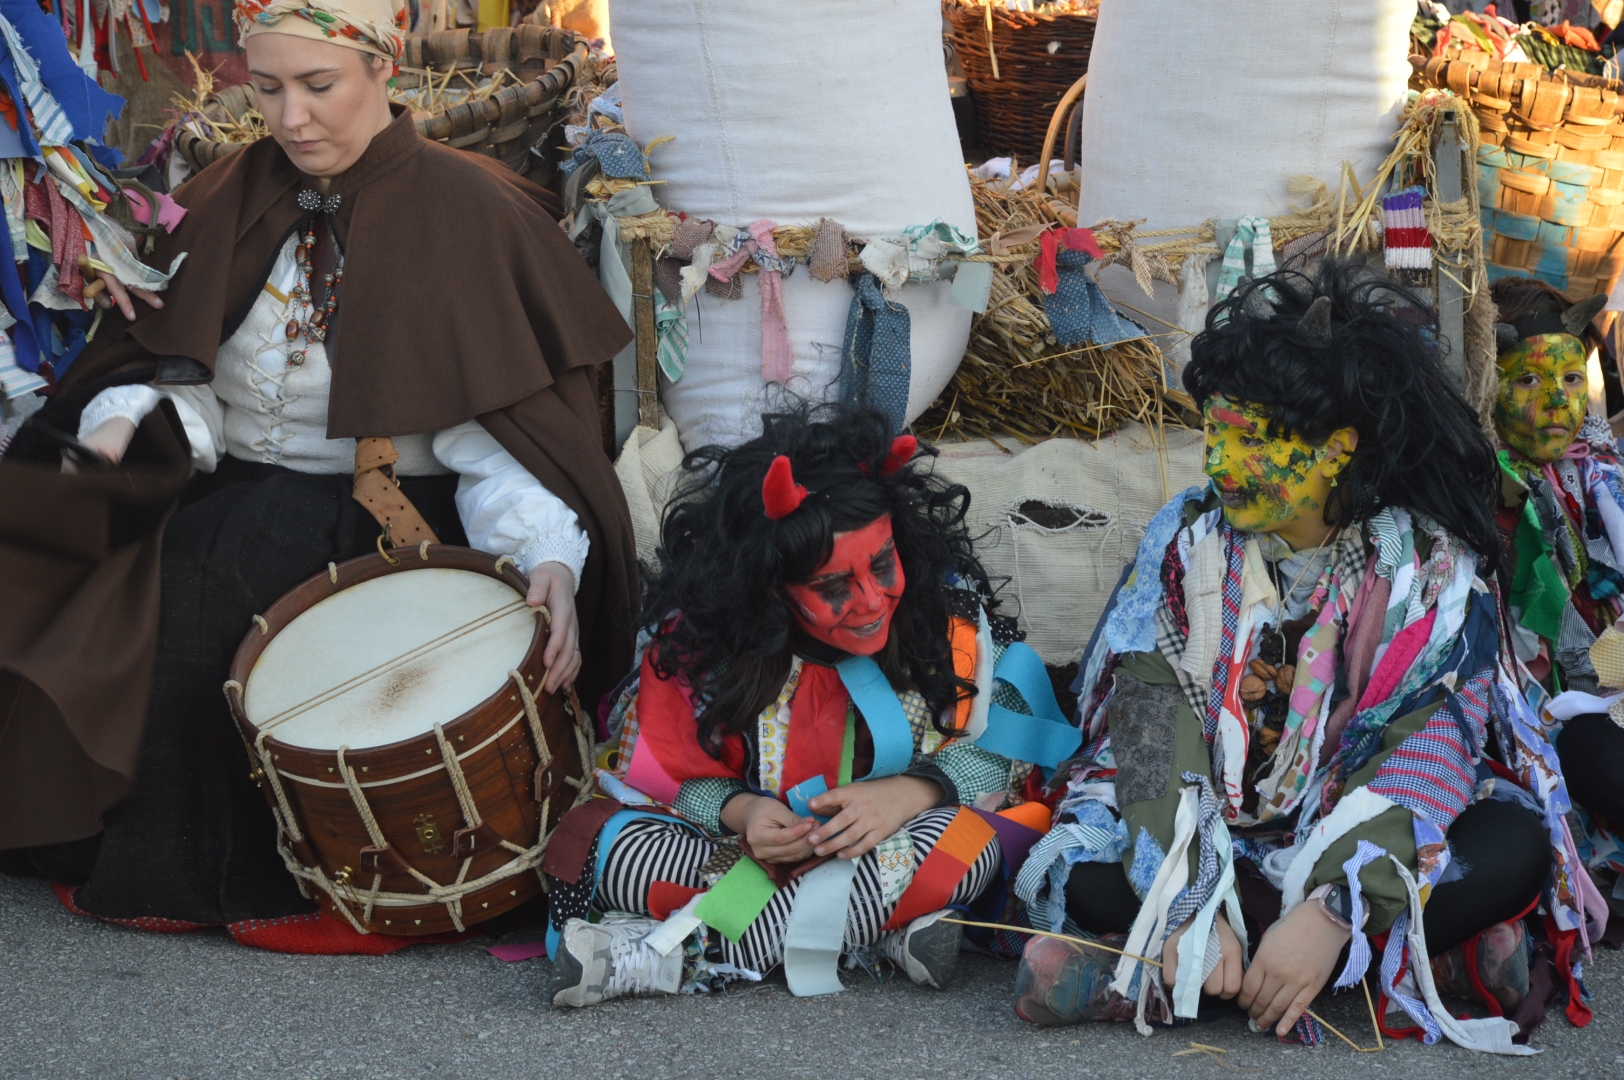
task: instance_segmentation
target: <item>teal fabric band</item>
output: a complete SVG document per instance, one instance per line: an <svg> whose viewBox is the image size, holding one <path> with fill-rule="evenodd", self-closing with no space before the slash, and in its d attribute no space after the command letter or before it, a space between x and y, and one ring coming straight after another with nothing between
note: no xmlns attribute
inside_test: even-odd
<svg viewBox="0 0 1624 1080"><path fill-rule="evenodd" d="M912 728L896 693L875 661L868 657L854 656L840 662L836 668L850 697L867 722L874 744L874 764L869 774L861 779L873 779L900 774L911 764L915 746Z"/></svg>
<svg viewBox="0 0 1624 1080"><path fill-rule="evenodd" d="M1081 744L1082 732L1066 720L1060 709L1041 658L1027 645L1018 642L1007 646L994 671L994 679L1007 683L1025 700L1033 715L1021 714L995 704L990 706L986 731L975 741L975 745L1013 760L1029 762L1050 770L1074 754Z"/></svg>

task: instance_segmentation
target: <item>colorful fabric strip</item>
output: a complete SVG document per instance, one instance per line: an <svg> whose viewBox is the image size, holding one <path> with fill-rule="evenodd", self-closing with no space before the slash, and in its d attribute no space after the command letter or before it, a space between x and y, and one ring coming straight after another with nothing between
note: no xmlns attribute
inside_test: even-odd
<svg viewBox="0 0 1624 1080"><path fill-rule="evenodd" d="M851 890L857 870L857 860L832 859L814 868L802 877L786 930L783 965L789 988L798 997L838 993L844 990L838 976L838 964L843 945Z"/></svg>
<svg viewBox="0 0 1624 1080"><path fill-rule="evenodd" d="M864 779L873 779L900 774L911 764L914 747L913 731L897 695L875 661L868 657L852 656L835 666L841 680L852 701L868 723L874 744L874 765Z"/></svg>
<svg viewBox="0 0 1624 1080"><path fill-rule="evenodd" d="M776 891L776 886L763 868L751 858L746 857L739 860L705 895L693 909L693 913L707 925L717 930L731 941L737 943L766 906Z"/></svg>
<svg viewBox="0 0 1624 1080"><path fill-rule="evenodd" d="M960 806L953 820L915 873L913 879L884 928L890 930L908 925L913 919L945 907L958 883L997 835L992 825L971 809Z"/></svg>
<svg viewBox="0 0 1624 1080"><path fill-rule="evenodd" d="M988 728L975 740L975 745L1013 760L1034 763L1049 771L1075 753L1081 743L1081 731L1067 722L1057 703L1041 659L1029 646L1018 642L1007 646L994 671L994 679L1004 681L1018 692L1033 711L1033 715L1020 714L996 704L990 706Z"/></svg>

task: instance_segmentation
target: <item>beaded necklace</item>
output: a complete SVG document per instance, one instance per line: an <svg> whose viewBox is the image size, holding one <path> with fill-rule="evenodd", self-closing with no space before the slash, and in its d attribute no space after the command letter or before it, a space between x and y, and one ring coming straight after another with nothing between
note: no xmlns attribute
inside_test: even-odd
<svg viewBox="0 0 1624 1080"><path fill-rule="evenodd" d="M301 315L289 320L285 328L286 337L290 342L303 337L305 345L289 353L288 366L296 368L304 364L310 344L325 342L329 326L338 308L339 292L343 277L342 258L331 273L322 276L327 296L321 308L317 309L313 302L312 282L314 273L313 260L316 242L315 219L313 215L306 224L295 248L296 279L289 297L300 306ZM305 190L298 193L298 206L308 212L322 211L329 216L329 225L340 204L340 196L332 195L324 200L315 191Z"/></svg>

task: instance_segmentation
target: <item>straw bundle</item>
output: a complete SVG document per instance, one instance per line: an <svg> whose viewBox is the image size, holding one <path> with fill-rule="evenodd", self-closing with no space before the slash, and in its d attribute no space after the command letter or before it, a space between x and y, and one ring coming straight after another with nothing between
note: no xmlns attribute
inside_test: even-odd
<svg viewBox="0 0 1624 1080"><path fill-rule="evenodd" d="M974 318L966 354L952 381L914 427L931 438L1012 436L1026 444L1057 436L1096 439L1132 419L1156 431L1167 425L1185 426L1193 416L1193 404L1185 394L1164 384L1164 360L1160 349L1148 338L1104 348L1092 345L1064 347L1057 344L1045 312L1033 256L1038 245L1034 240L1005 253L976 257L996 264L988 310ZM983 244L996 248L989 238L1030 226L1075 224L1074 213L1039 191L1014 190L1010 184L971 178Z"/></svg>

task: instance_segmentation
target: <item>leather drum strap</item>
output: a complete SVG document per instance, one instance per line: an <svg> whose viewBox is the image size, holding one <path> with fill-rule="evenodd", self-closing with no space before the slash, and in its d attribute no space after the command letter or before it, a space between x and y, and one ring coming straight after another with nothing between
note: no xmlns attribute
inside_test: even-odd
<svg viewBox="0 0 1624 1080"><path fill-rule="evenodd" d="M425 541L438 545L439 540L415 507L400 489L393 475L393 466L400 456L390 437L367 437L357 439L352 495L376 520L385 531L389 545L397 547L416 546Z"/></svg>

